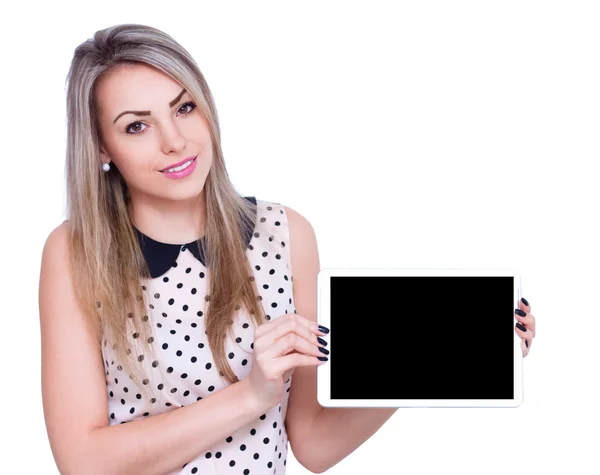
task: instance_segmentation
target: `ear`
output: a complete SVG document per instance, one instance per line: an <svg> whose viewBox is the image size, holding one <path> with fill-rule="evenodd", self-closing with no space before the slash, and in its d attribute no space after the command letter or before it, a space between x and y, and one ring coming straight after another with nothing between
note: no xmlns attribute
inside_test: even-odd
<svg viewBox="0 0 600 475"><path fill-rule="evenodd" d="M112 161L110 157L106 152L102 146L100 148L100 158L103 163L107 163Z"/></svg>

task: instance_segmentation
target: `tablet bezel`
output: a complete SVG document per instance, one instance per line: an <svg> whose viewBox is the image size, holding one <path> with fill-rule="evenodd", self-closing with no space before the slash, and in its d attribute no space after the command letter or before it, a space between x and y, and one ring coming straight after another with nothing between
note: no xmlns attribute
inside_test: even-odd
<svg viewBox="0 0 600 475"><path fill-rule="evenodd" d="M317 366L317 398L320 405L324 407L517 407L523 402L523 358L520 336L514 331L514 398L497 400L489 399L414 400L402 399L376 399L372 400L334 399L330 399L330 362L335 356L335 349L328 345L330 360L324 363ZM319 324L329 328L331 332L335 332L335 328L331 328L330 313L330 278L336 276L497 276L506 276L514 278L513 297L515 308L519 308L519 301L521 297L521 274L515 269L467 268L325 268L319 271L317 278L317 319Z"/></svg>

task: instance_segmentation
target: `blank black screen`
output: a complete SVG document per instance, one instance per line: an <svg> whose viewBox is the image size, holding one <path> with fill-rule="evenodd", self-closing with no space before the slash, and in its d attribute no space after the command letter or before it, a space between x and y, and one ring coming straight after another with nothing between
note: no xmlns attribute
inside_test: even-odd
<svg viewBox="0 0 600 475"><path fill-rule="evenodd" d="M515 302L513 277L498 276L331 276L330 361L332 399L512 399L514 395L513 378L514 366Z"/></svg>

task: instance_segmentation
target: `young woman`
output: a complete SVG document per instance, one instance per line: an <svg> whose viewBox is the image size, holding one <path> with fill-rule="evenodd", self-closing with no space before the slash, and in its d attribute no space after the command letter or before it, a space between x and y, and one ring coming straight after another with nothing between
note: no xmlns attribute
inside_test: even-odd
<svg viewBox="0 0 600 475"><path fill-rule="evenodd" d="M239 195L228 178L221 147L218 117L209 87L192 57L166 33L144 25L120 25L99 31L76 49L68 77L67 220L51 232L43 250L40 289L43 403L48 434L58 469L65 474L225 474L285 474L289 440L297 460L311 472L321 473L347 456L377 431L396 409L323 409L316 400L316 365L327 363L327 329L316 325L316 281L319 263L315 234L308 220L282 204ZM516 313L525 356L535 335L535 320L525 300Z"/></svg>

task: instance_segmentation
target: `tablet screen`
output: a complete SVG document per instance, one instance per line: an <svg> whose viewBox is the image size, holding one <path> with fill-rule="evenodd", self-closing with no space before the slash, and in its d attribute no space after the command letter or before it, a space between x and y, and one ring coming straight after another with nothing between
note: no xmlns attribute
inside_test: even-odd
<svg viewBox="0 0 600 475"><path fill-rule="evenodd" d="M329 361L330 399L359 400L401 400L514 399L515 284L512 276L464 276L330 276L330 334L331 356Z"/></svg>

